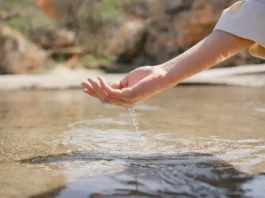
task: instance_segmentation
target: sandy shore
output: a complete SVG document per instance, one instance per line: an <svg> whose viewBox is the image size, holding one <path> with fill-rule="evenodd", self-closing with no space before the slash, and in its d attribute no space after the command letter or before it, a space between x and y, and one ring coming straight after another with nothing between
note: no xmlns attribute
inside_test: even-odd
<svg viewBox="0 0 265 198"><path fill-rule="evenodd" d="M100 71L96 70L91 70L79 69L73 70L63 67L57 67L52 73L48 74L43 74L11 75L4 75L0 76L0 91L4 91L26 89L60 89L81 88L80 83L83 80L89 77L93 77L102 76L110 83L112 83L124 76L124 74L106 74ZM265 87L265 64L261 65L255 65L243 66L228 68L221 68L213 69L205 71L186 80L180 84L198 84L221 85L243 86L254 87Z"/></svg>

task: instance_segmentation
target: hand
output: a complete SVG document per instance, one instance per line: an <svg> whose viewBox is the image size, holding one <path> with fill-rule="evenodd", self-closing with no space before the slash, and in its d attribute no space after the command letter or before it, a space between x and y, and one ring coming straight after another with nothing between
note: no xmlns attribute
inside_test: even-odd
<svg viewBox="0 0 265 198"><path fill-rule="evenodd" d="M174 86L183 80L218 63L228 58L253 44L253 41L247 40L222 31L215 30L214 32L190 49L177 57L161 65L153 67L141 67L131 72L122 80L109 87L103 78L94 79L90 78L86 81L81 83L86 93L100 100L105 103L121 106L127 108L131 108L138 103L166 89Z"/></svg>
<svg viewBox="0 0 265 198"><path fill-rule="evenodd" d="M163 70L158 66L153 67L149 66L145 66L134 70L128 74L121 80L111 86L108 85L103 78L99 77L96 81L96 79L90 78L86 81L82 82L82 85L85 89L85 93L86 93L98 99L104 103L111 104L124 107L124 108L129 109L136 105L138 103L150 97L161 90L162 81L165 75Z"/></svg>

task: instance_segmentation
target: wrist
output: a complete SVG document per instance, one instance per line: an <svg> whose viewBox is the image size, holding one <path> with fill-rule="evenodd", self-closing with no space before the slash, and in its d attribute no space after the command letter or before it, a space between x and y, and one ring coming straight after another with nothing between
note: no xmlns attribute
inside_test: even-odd
<svg viewBox="0 0 265 198"><path fill-rule="evenodd" d="M179 72L177 71L179 67L179 62L178 58L176 58L157 66L161 72L161 73L165 74L163 76L163 80L166 87L169 88L173 87L174 86L180 82L179 76Z"/></svg>
<svg viewBox="0 0 265 198"><path fill-rule="evenodd" d="M167 77L169 77L168 73L170 72L164 68L164 65L155 65L157 66L153 66L152 80L156 86L157 90L160 91L161 91L165 89L170 88L169 78Z"/></svg>
<svg viewBox="0 0 265 198"><path fill-rule="evenodd" d="M163 65L157 65L152 67L154 68L153 71L153 75L157 77L155 78L157 78L162 81L165 81L167 73L169 73L161 66Z"/></svg>

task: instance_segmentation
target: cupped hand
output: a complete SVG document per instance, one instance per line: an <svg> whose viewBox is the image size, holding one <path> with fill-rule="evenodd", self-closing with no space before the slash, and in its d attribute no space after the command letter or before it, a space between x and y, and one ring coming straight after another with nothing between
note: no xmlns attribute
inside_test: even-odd
<svg viewBox="0 0 265 198"><path fill-rule="evenodd" d="M145 66L134 70L128 74L121 80L117 82L110 86L106 82L101 76L96 79L92 78L88 78L88 80L82 82L82 86L86 89L84 91L91 96L100 100L101 102L114 105L121 106L127 109L131 108L140 102L150 97L163 89L163 81L165 73L161 68L157 66L153 67L149 66Z"/></svg>

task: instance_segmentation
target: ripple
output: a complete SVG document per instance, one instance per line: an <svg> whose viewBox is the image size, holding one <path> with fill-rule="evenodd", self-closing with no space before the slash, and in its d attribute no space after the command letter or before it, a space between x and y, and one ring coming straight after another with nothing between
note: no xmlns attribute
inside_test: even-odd
<svg viewBox="0 0 265 198"><path fill-rule="evenodd" d="M117 120L119 121L112 119L114 118L100 118L102 119L97 119L85 120L72 123L67 126L71 128L73 127L80 126L78 127L83 126L99 125L106 124L110 124L123 125L127 125L130 123L126 123L128 122Z"/></svg>
<svg viewBox="0 0 265 198"><path fill-rule="evenodd" d="M76 154L69 156L53 157L39 162L40 164L47 163L61 163L64 168L64 173L70 180L68 183L68 189L82 190L85 194L91 194L97 192L108 192L113 195L126 195L147 194L165 197L168 195L184 195L193 197L219 197L220 194L229 196L230 195L239 196L243 193L241 185L253 178L246 174L240 172L228 163L213 155L197 153L186 153L175 155L168 155L162 154L137 156L129 155L117 155L109 153L90 153ZM90 188L83 188L84 185L90 186ZM61 193L66 193L67 189Z"/></svg>

